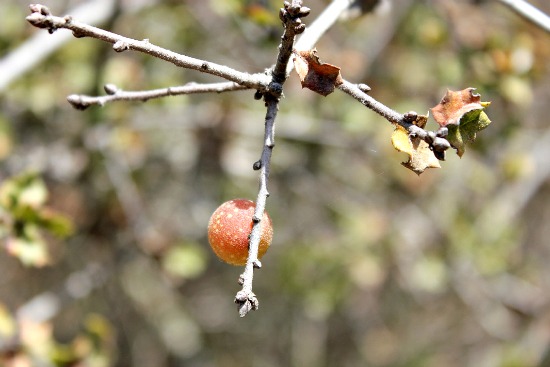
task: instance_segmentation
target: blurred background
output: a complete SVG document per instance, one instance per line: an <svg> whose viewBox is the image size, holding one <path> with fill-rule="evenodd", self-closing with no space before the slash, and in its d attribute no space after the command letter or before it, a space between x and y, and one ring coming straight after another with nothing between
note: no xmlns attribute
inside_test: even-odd
<svg viewBox="0 0 550 367"><path fill-rule="evenodd" d="M253 281L261 308L240 320L233 301L242 269L221 263L210 250L205 231L209 216L220 203L238 197L256 200L259 176L251 168L262 150L265 107L253 98L254 91L173 97L141 103L118 102L77 112L65 99L70 94L103 95L106 82L127 90L160 88L194 82L220 81L134 52L117 53L99 39L76 39L64 29L50 35L27 24L28 2L19 0L3 0L0 4L0 318L0 366L156 366L214 366L550 367L550 65L550 36L497 1L393 1L368 14L337 23L316 46L322 61L340 66L345 79L370 85L372 96L396 110L426 113L449 90L476 87L483 100L493 102L486 112L493 122L459 159L451 149L441 169L430 169L419 177L399 164L407 158L391 146L392 125L338 90L325 98L301 87L295 72L287 81L278 119L267 206L274 223L274 241ZM274 64L282 30L277 16L281 1L59 0L43 2L57 15L73 14L75 18L136 39L143 39L184 54L256 73ZM304 2L313 12L303 21L309 25L329 2L313 0ZM531 0L532 4L550 14L550 2Z"/></svg>

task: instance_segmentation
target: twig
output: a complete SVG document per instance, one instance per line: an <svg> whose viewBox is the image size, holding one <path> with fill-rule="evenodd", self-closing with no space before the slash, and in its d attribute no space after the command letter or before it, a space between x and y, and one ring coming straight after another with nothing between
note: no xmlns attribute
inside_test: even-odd
<svg viewBox="0 0 550 367"><path fill-rule="evenodd" d="M60 17L52 15L46 6L34 4L30 6L32 13L26 18L33 26L46 29L51 33L61 28L72 30L74 37L90 37L105 41L113 44L113 49L118 52L129 50L139 51L144 53L169 62L180 67L191 69L221 77L247 87L259 90L266 90L271 77L263 73L250 74L238 71L229 67L211 62L194 58L174 52L170 50L157 46L151 43L146 39L141 41L129 38L82 23L75 20L70 16Z"/></svg>
<svg viewBox="0 0 550 367"><path fill-rule="evenodd" d="M117 101L146 101L150 99L189 94L208 93L220 93L230 91L244 90L250 88L233 82L222 82L220 83L209 83L205 84L191 83L181 86L172 87L143 91L125 91L116 87L112 84L108 84L104 86L107 95L94 97L90 96L73 94L68 96L67 99L76 109L85 109L90 106L94 105L98 105L102 106L107 103Z"/></svg>
<svg viewBox="0 0 550 367"><path fill-rule="evenodd" d="M266 200L269 195L268 182L271 157L274 146L275 122L278 106L283 89L283 85L288 76L287 68L292 52L295 36L304 31L305 27L302 23L300 18L309 15L309 8L303 7L301 0L294 0L290 3L285 1L284 6L280 11L280 17L284 24L285 30L282 37L276 64L273 69L269 92L264 94L264 99L267 109L265 120L264 145L260 160L254 163L253 168L260 171L260 178L259 189L253 219L253 227L250 235L249 252L245 269L239 278L242 288L235 296L235 303L237 303L240 317L244 317L252 310L258 309L260 303L252 290L254 268L260 268L261 264L258 258L258 250L260 241L262 225L261 219L264 215Z"/></svg>
<svg viewBox="0 0 550 367"><path fill-rule="evenodd" d="M510 8L518 14L547 32L550 32L550 17L546 14L537 8L527 2L523 0L498 0L503 4Z"/></svg>
<svg viewBox="0 0 550 367"><path fill-rule="evenodd" d="M268 182L271 157L274 146L275 119L277 114L279 101L277 97L266 96L267 111L265 121L264 145L261 157L259 161L255 163L254 169L260 169L260 178L259 189L253 219L253 227L250 236L249 252L244 272L240 276L239 280L242 285L242 289L235 295L235 301L238 305L239 309L239 316L244 317L249 311L258 309L259 302L252 290L254 268L261 268L261 264L258 258L258 252L262 229L261 219L264 215L266 200L269 195L268 188Z"/></svg>
<svg viewBox="0 0 550 367"><path fill-rule="evenodd" d="M26 41L12 51L8 53L0 59L0 92L6 89L8 85L41 62L52 53L68 42L71 38L69 34L60 34L56 37L49 37L46 33L40 32L33 35ZM116 9L115 0L96 0L92 1L87 1L70 10L70 13L89 24L95 25L104 22L114 15Z"/></svg>
<svg viewBox="0 0 550 367"><path fill-rule="evenodd" d="M410 112L405 114L401 114L378 101L366 93L357 85L351 83L348 81L344 80L341 84L337 86L341 91L349 95L364 105L380 115L390 122L401 126L407 130L411 136L417 137L423 140L431 146L435 152L441 153L450 148L450 143L444 137L447 131L446 128L442 128L435 132L425 130L413 124L418 115L414 112ZM436 157L441 157L436 154Z"/></svg>

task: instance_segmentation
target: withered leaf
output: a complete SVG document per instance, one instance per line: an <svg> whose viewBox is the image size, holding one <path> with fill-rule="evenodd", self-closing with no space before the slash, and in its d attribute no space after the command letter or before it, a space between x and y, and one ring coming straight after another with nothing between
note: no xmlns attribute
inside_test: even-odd
<svg viewBox="0 0 550 367"><path fill-rule="evenodd" d="M484 109L479 99L481 98L479 94L474 93L475 88L468 88L460 91L454 91L448 90L446 94L440 102L440 103L431 109L435 121L442 127L449 125L458 125L463 115L471 111Z"/></svg>
<svg viewBox="0 0 550 367"><path fill-rule="evenodd" d="M306 51L294 51L294 62L295 68L299 76L302 86L322 95L325 96L333 92L335 87L342 83L342 79L339 67L326 63L322 63L319 59L316 49Z"/></svg>
<svg viewBox="0 0 550 367"><path fill-rule="evenodd" d="M432 113L437 123L441 126L446 126L449 132L447 138L452 147L456 149L457 153L460 157L465 153L465 144L475 141L476 133L487 127L491 122L483 110L491 103L487 102L480 102L480 95L474 93L475 88L468 88L461 91L452 91L448 90L445 96L438 105L432 108Z"/></svg>
<svg viewBox="0 0 550 367"><path fill-rule="evenodd" d="M427 143L419 138L411 138L407 130L399 125L395 125L395 129L391 138L392 144L396 150L403 152L409 155L409 159L407 162L403 162L402 165L419 175L424 172L428 168L441 168L439 161ZM420 127L426 126L427 116L418 116L417 120L414 124Z"/></svg>

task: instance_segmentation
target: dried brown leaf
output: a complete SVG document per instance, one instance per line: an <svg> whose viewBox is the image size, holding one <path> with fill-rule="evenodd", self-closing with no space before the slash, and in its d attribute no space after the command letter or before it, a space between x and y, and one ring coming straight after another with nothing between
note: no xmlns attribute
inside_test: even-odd
<svg viewBox="0 0 550 367"><path fill-rule="evenodd" d="M442 127L449 125L458 125L462 116L471 111L483 109L480 99L481 98L479 94L474 93L475 88L468 88L460 91L452 91L448 90L446 94L440 102L440 103L431 109L435 121Z"/></svg>
<svg viewBox="0 0 550 367"><path fill-rule="evenodd" d="M339 67L326 63L322 63L319 59L316 49L306 51L294 51L294 64L301 81L302 86L322 95L325 96L333 92L335 87L342 83L342 79Z"/></svg>

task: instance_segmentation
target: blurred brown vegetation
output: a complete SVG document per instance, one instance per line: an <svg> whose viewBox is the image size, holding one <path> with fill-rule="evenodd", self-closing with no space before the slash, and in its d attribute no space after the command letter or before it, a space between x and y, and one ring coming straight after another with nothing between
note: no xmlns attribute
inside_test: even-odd
<svg viewBox="0 0 550 367"><path fill-rule="evenodd" d="M493 122L460 159L450 151L440 170L430 170L419 177L399 164L405 158L390 145L391 125L339 91L325 98L301 88L294 73L286 84L277 125L277 140L272 163L268 209L274 223L274 242L254 280L261 309L240 320L233 302L241 269L221 263L209 250L205 229L211 212L225 199L257 197L257 173L251 169L262 147L264 107L248 92L170 98L142 103L120 102L76 112L64 99L71 93L101 95L107 82L129 91L216 80L136 53L116 54L109 45L93 39L73 39L5 88L0 95L0 179L4 181L26 172L36 172L49 190L48 206L72 219L75 233L63 241L45 233L51 258L45 267L28 267L4 251L0 255L0 366L208 366L539 367L550 366L550 204L550 36L494 1L396 1L389 15L371 14L335 26L316 46L322 60L341 67L345 79L370 84L373 96L398 111L427 112L450 89L476 87L483 100L493 102L487 111ZM277 15L280 1L150 1L126 0L102 27L136 39L144 39L179 52L254 73L273 64L281 31ZM20 0L3 0L0 4L0 54L5 57L38 31L25 22L28 4ZM55 14L66 14L78 1L45 2ZM327 2L306 1L313 13L303 21L311 22ZM550 12L548 1L532 1L544 11Z"/></svg>

